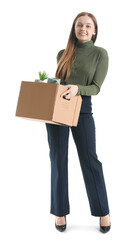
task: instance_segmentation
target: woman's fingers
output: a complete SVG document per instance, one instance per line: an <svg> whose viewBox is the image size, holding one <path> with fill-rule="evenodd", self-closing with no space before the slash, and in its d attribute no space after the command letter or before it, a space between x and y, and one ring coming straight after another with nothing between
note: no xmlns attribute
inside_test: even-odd
<svg viewBox="0 0 129 240"><path fill-rule="evenodd" d="M70 99L74 96L76 96L78 90L78 86L76 85L67 85L68 89L59 96L62 98L63 98L63 97L67 99Z"/></svg>
<svg viewBox="0 0 129 240"><path fill-rule="evenodd" d="M59 96L64 97L62 96L66 95L70 93L70 90L68 90L64 92Z"/></svg>

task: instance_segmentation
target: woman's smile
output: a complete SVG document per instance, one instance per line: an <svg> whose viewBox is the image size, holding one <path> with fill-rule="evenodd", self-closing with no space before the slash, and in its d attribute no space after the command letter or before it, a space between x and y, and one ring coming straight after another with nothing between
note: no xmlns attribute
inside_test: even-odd
<svg viewBox="0 0 129 240"><path fill-rule="evenodd" d="M81 32L79 34L82 36L88 35L85 33Z"/></svg>

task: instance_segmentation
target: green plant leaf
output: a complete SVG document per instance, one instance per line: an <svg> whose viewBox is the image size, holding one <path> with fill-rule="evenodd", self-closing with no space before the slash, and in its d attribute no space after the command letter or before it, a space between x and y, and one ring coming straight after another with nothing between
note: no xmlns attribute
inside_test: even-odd
<svg viewBox="0 0 129 240"><path fill-rule="evenodd" d="M48 75L45 71L41 72L43 73L39 72L39 77L41 81L42 79L42 81L48 78Z"/></svg>

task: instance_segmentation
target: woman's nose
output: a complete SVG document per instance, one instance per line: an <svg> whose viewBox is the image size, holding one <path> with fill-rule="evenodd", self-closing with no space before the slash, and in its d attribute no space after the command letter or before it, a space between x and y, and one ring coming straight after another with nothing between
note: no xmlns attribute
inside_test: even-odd
<svg viewBox="0 0 129 240"><path fill-rule="evenodd" d="M82 25L82 30L86 30L85 25Z"/></svg>

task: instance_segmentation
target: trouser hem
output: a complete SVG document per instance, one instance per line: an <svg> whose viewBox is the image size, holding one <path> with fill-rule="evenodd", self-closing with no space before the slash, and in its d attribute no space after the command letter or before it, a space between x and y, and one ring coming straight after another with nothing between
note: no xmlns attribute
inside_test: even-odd
<svg viewBox="0 0 129 240"><path fill-rule="evenodd" d="M63 212L59 213L60 212L55 212L51 210L50 213L51 214L52 214L56 216L62 217L67 215L70 214L70 211Z"/></svg>
<svg viewBox="0 0 129 240"><path fill-rule="evenodd" d="M103 217L109 214L110 212L109 211L104 213L98 214L91 213L92 216L101 217Z"/></svg>

